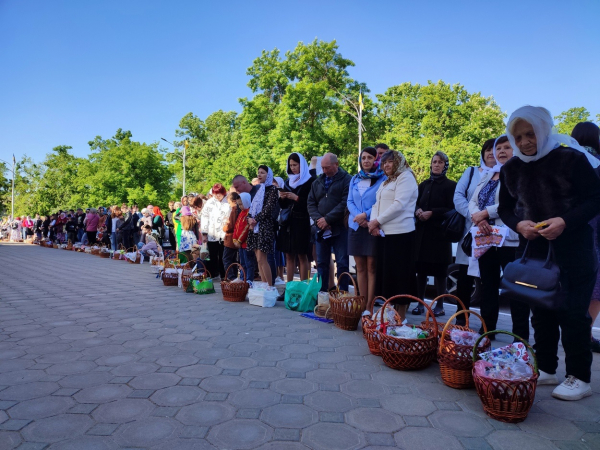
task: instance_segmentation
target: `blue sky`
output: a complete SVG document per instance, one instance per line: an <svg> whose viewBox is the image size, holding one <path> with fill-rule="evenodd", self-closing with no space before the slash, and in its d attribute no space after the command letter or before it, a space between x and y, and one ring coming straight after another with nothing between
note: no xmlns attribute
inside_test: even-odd
<svg viewBox="0 0 600 450"><path fill-rule="evenodd" d="M19 157L25 153L40 162L55 145L71 145L75 154L83 157L89 152L88 141L99 135L108 139L119 128L131 130L136 141L152 142L164 137L171 141L180 119L189 111L203 118L215 110L241 110L237 99L248 95L246 70L263 49L293 50L298 41L337 40L341 54L357 63L349 72L357 80L366 82L373 95L402 82L425 83L429 80L463 84L470 91L493 96L506 113L524 104L547 106L554 115L570 107L585 106L594 116L600 112L600 60L598 54L600 39L600 2L596 0L560 1L495 0L479 1L247 1L57 0L0 0L0 158L8 160L13 152Z"/></svg>

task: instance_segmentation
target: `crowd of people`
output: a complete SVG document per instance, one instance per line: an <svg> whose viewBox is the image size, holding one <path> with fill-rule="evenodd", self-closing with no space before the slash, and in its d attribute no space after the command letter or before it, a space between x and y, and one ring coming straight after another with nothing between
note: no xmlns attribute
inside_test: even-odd
<svg viewBox="0 0 600 450"><path fill-rule="evenodd" d="M457 295L468 309L476 275L480 276L482 288L481 314L490 330L496 329L499 312L499 290L503 269L522 255L527 243L530 254L547 255L550 242L568 293L566 305L560 312L530 307L526 302L511 300L512 331L528 341L530 314L540 372L539 384L560 384L556 375L558 343L560 336L564 347L567 379L554 390L554 397L573 401L591 394L590 382L592 351L600 352L600 343L591 336L591 326L600 311L600 278L598 274L600 194L600 134L598 126L590 122L577 124L571 136L554 134L552 116L545 108L524 106L509 117L505 135L491 137L482 146L479 166L468 167L457 182L446 177L451 161L441 150L432 154L429 177L420 184L404 155L384 144L364 148L359 155L357 175L350 176L332 152L308 162L301 153L292 153L287 157L286 180L274 176L271 168L261 164L253 181L241 175L234 177L229 188L217 182L206 196L192 193L168 204L166 215L158 206L149 205L139 212L136 204L62 211L47 217L8 218L2 226L14 241L32 235L59 241L101 242L113 248L138 246L139 251L174 249L193 259L201 258L214 277L225 278L227 267L238 261L250 282L258 277L271 286L285 276L287 283L298 273L301 280L310 278L311 261L315 261L324 292L336 286L335 274L349 273L349 256L353 256L358 287L371 309L376 296L409 294L424 298L427 281L432 276L438 296L446 292L446 272L453 260L452 243L444 233L444 220L455 211L465 218L464 237L475 227L485 236L498 229L506 230L501 244L491 247L477 258L465 253L462 239L458 244L455 260L458 265ZM442 299L432 308L436 317L445 315ZM348 277L339 277L339 289L348 290ZM403 320L409 308L408 304L396 306ZM239 275L235 269L226 274L231 279ZM419 304L411 314L424 314Z"/></svg>

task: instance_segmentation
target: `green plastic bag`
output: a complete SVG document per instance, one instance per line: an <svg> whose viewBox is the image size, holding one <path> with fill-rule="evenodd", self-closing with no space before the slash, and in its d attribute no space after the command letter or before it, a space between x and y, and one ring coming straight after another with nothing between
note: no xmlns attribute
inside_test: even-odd
<svg viewBox="0 0 600 450"><path fill-rule="evenodd" d="M215 293L214 285L212 279L208 278L203 280L190 280L193 285L193 289L194 293L201 295Z"/></svg>
<svg viewBox="0 0 600 450"><path fill-rule="evenodd" d="M321 287L321 278L319 274L315 274L311 281L294 281L286 283L285 298L285 305L287 309L300 312L312 312L317 304L317 297Z"/></svg>

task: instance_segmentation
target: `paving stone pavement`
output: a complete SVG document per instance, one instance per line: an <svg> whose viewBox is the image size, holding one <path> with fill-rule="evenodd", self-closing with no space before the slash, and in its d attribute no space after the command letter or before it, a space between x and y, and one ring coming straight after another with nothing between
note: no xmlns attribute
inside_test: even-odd
<svg viewBox="0 0 600 450"><path fill-rule="evenodd" d="M223 301L220 292L205 297L183 293L181 289L163 286L147 266L103 259L89 255L20 244L0 244L0 449L208 449L315 450L400 448L407 449L600 449L600 358L596 354L593 365L593 396L576 403L562 402L551 398L552 387L539 386L535 405L526 421L517 425L500 423L486 416L474 390L455 390L442 385L436 363L418 373L389 370L379 357L371 356L360 332L342 331L328 324L305 319L279 305L270 309ZM508 318L502 318L500 326L508 329Z"/></svg>

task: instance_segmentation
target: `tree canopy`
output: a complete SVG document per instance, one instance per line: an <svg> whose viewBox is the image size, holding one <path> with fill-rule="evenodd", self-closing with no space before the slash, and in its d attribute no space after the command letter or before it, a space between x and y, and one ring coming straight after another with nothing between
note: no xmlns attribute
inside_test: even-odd
<svg viewBox="0 0 600 450"><path fill-rule="evenodd" d="M286 160L291 152L300 152L308 159L329 152L337 153L342 167L352 174L357 170L358 148L358 96L363 92L363 148L381 142L403 152L420 181L428 177L431 156L440 149L450 157L449 177L456 180L468 166L478 164L480 148L484 141L503 133L505 115L493 98L469 91L464 85L430 81L425 84L402 82L372 97L366 83L352 79L349 71L356 63L341 54L337 41L326 42L316 39L308 43L299 42L294 49L282 53L279 49L265 50L254 60L246 72L252 97L239 99L240 112L218 110L203 118L191 112L181 118L175 131L174 149L161 147L159 142L147 143L135 141L131 132L120 129L109 140L98 136L89 142L90 152L87 157L75 157L67 144L54 147L42 162L36 163L25 155L18 161L15 179L15 210L16 214L49 213L78 206L92 206L128 203L165 205L168 200L178 198L182 185L184 140L189 143L186 153L186 191L206 193L215 182L228 185L237 173L254 178L259 164L269 165L275 174L285 177ZM558 132L569 134L576 123L590 119L590 114L585 107L573 107L555 117ZM2 166L4 175L0 180L0 208L10 209L10 181L6 167Z"/></svg>

